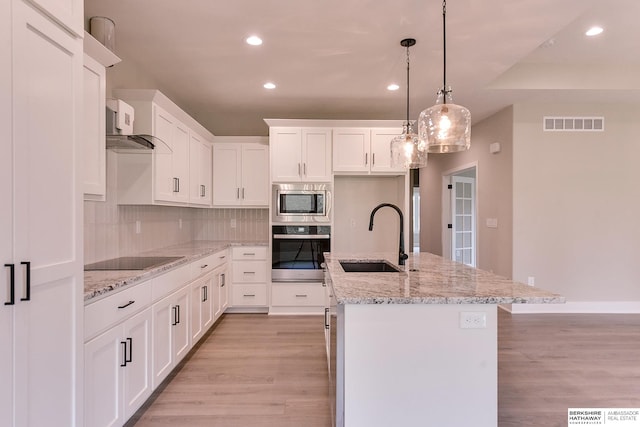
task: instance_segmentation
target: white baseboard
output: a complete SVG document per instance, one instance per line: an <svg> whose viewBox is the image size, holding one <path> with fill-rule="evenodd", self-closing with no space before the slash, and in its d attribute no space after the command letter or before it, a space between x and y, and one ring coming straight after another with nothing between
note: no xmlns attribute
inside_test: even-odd
<svg viewBox="0 0 640 427"><path fill-rule="evenodd" d="M640 301L590 301L586 302L568 302L564 304L522 304L500 305L501 308L514 314L541 313L548 313L603 314L640 314Z"/></svg>

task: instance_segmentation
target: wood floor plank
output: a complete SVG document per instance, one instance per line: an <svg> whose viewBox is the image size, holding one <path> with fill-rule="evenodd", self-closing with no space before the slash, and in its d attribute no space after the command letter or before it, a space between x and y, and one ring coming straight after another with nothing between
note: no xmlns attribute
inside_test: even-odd
<svg viewBox="0 0 640 427"><path fill-rule="evenodd" d="M188 360L126 425L140 427L184 426L189 427L327 427L331 427L322 316L299 317L233 314L224 316L198 349L188 356ZM498 317L498 427L551 427L567 425L567 409L571 407L640 407L640 315L566 315L528 314L512 315L500 310Z"/></svg>

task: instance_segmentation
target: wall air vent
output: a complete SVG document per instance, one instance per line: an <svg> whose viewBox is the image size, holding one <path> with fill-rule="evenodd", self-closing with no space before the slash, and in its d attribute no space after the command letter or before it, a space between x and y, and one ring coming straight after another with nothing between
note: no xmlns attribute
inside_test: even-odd
<svg viewBox="0 0 640 427"><path fill-rule="evenodd" d="M573 132L600 132L604 131L604 117L567 117L545 116L543 119L543 130L546 131Z"/></svg>

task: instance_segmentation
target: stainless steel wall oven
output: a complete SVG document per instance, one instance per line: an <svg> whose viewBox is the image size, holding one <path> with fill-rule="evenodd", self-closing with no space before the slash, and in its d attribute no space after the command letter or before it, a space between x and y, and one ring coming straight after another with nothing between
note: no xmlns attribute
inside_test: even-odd
<svg viewBox="0 0 640 427"><path fill-rule="evenodd" d="M322 265L324 261L323 252L330 252L330 241L331 229L329 225L324 226L316 225L273 225L272 230L272 281L277 282L289 282L310 281L319 282L323 280L323 272Z"/></svg>

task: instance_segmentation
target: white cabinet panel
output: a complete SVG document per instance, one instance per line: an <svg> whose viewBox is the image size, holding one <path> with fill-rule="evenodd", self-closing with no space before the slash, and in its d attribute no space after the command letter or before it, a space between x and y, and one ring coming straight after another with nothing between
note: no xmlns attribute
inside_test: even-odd
<svg viewBox="0 0 640 427"><path fill-rule="evenodd" d="M346 128L342 129L333 129L333 170L337 172L342 171L360 171L365 172L369 170L371 160L370 155L370 129L366 128Z"/></svg>
<svg viewBox="0 0 640 427"><path fill-rule="evenodd" d="M172 141L177 120L167 112L156 106L153 113L153 118L154 136L162 140L165 144L157 144L153 153L154 169L155 199L162 201L173 201L175 185L173 178L172 165L173 145ZM131 154L135 156L140 154Z"/></svg>
<svg viewBox="0 0 640 427"><path fill-rule="evenodd" d="M122 391L125 420L129 419L142 405L151 394L152 390L151 371L151 332L152 328L151 323L151 311L148 307L147 309L126 321L123 326L123 336L128 345L129 356L124 370L123 393Z"/></svg>
<svg viewBox="0 0 640 427"><path fill-rule="evenodd" d="M78 424L77 391L81 390L83 345L82 340L82 191L79 176L83 69L82 40L70 37L68 33L25 3L13 2L12 40L13 45L12 110L13 126L12 147L5 152L13 152L13 194L4 200L13 200L13 257L3 261L15 265L16 303L13 309L14 358L13 363L15 424L22 426L74 426ZM54 388L56 393L46 392Z"/></svg>
<svg viewBox="0 0 640 427"><path fill-rule="evenodd" d="M185 125L176 120L172 142L172 169L173 179L176 180L176 186L174 190L174 201L182 203L189 203L189 139L189 130Z"/></svg>
<svg viewBox="0 0 640 427"><path fill-rule="evenodd" d="M295 307L304 306L325 307L325 289L321 283L275 283L272 285L271 306L284 306Z"/></svg>
<svg viewBox="0 0 640 427"><path fill-rule="evenodd" d="M190 187L189 194L189 199L190 203L204 206L211 206L212 166L212 146L192 131L190 137L189 155L190 159L189 164L189 170L190 174L189 183Z"/></svg>
<svg viewBox="0 0 640 427"><path fill-rule="evenodd" d="M82 144L83 152L83 188L86 200L97 200L104 201L106 193L106 160L105 137L105 109L106 75L105 67L85 53L84 57L83 82L84 101L83 106L83 139Z"/></svg>
<svg viewBox="0 0 640 427"><path fill-rule="evenodd" d="M269 175L268 170L268 147L262 144L248 143L216 143L213 148L213 180L214 184L213 195L213 206L233 206L264 207L268 206Z"/></svg>
<svg viewBox="0 0 640 427"><path fill-rule="evenodd" d="M271 127L270 132L270 148L271 152L272 182L326 182L331 180L331 130L324 128L287 128Z"/></svg>
<svg viewBox="0 0 640 427"><path fill-rule="evenodd" d="M65 27L77 36L82 36L83 32L84 10L84 2L81 0L28 0L37 7L44 11L52 18Z"/></svg>
<svg viewBox="0 0 640 427"><path fill-rule="evenodd" d="M234 307L260 306L262 307L267 306L267 293L266 284L240 284L234 283L232 286L232 295L231 302Z"/></svg>
<svg viewBox="0 0 640 427"><path fill-rule="evenodd" d="M400 167L391 167L391 140L402 133L401 129L393 128L375 128L371 130L371 172L394 172L403 173L407 171Z"/></svg>

